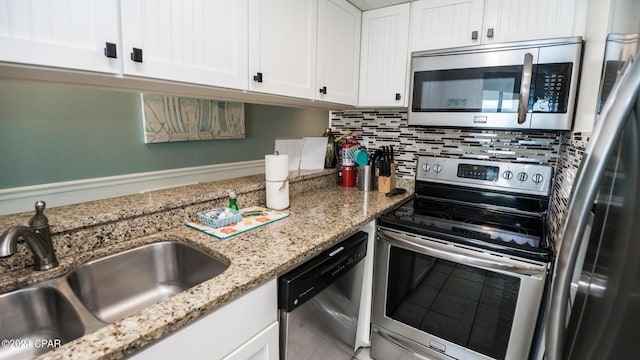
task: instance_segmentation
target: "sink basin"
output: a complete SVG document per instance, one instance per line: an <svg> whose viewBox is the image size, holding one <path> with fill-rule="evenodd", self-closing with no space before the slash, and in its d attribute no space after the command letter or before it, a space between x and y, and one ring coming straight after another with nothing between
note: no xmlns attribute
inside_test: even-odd
<svg viewBox="0 0 640 360"><path fill-rule="evenodd" d="M227 269L228 265L184 243L167 241L146 245L93 261L82 265L67 276L67 280L74 294L93 315L102 321L109 323L117 321L146 307L152 305L220 274Z"/></svg>
<svg viewBox="0 0 640 360"><path fill-rule="evenodd" d="M2 312L0 316L0 337L3 341L0 351L0 359L30 359L53 349L76 338L83 336L85 332L84 326L76 311L60 292L52 288L45 288L33 287L0 295L0 308Z"/></svg>

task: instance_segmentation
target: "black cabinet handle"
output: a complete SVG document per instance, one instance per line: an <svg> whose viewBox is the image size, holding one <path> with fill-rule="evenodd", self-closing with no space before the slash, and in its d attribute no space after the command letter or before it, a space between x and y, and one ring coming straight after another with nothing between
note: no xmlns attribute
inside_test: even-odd
<svg viewBox="0 0 640 360"><path fill-rule="evenodd" d="M131 60L135 62L141 63L143 62L143 58L142 49L137 48L133 48L133 50L131 53Z"/></svg>
<svg viewBox="0 0 640 360"><path fill-rule="evenodd" d="M257 74L253 76L253 80L259 83L263 82L263 74L261 72L257 72L259 73L255 73Z"/></svg>
<svg viewBox="0 0 640 360"><path fill-rule="evenodd" d="M492 38L494 35L494 30L493 28L489 28L487 31L487 36L488 38Z"/></svg>
<svg viewBox="0 0 640 360"><path fill-rule="evenodd" d="M395 100L397 101L401 100L401 95L400 93L396 93L395 96Z"/></svg>
<svg viewBox="0 0 640 360"><path fill-rule="evenodd" d="M477 40L478 38L478 31L476 30L477 31L472 31L471 39L473 40Z"/></svg>
<svg viewBox="0 0 640 360"><path fill-rule="evenodd" d="M106 57L111 58L117 58L117 48L115 43L106 42L105 44L104 53Z"/></svg>
<svg viewBox="0 0 640 360"><path fill-rule="evenodd" d="M321 94L325 94L325 95L327 94L327 90L326 86L323 86L323 87L319 89L319 91Z"/></svg>

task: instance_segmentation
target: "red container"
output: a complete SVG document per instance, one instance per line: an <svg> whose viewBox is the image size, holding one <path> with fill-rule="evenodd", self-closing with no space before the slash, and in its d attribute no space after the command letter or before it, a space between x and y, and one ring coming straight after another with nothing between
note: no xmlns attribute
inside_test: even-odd
<svg viewBox="0 0 640 360"><path fill-rule="evenodd" d="M342 181L341 185L344 187L354 187L356 183L356 181L355 166L342 166Z"/></svg>

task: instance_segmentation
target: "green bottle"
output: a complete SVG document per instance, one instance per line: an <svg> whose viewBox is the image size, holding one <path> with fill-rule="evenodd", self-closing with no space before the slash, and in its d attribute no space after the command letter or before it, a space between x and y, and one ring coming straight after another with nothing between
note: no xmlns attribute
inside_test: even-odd
<svg viewBox="0 0 640 360"><path fill-rule="evenodd" d="M236 195L234 191L230 191L229 194L229 208L231 208L233 210L237 211L238 209L236 197Z"/></svg>
<svg viewBox="0 0 640 360"><path fill-rule="evenodd" d="M326 128L325 132L324 132L323 136L328 138L326 153L325 160L325 168L334 168L337 162L336 151L336 140L330 128Z"/></svg>

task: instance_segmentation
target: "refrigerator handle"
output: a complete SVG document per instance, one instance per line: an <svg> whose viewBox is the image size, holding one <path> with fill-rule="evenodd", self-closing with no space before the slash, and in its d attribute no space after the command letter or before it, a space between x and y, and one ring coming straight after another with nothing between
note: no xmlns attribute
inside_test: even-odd
<svg viewBox="0 0 640 360"><path fill-rule="evenodd" d="M556 261L554 274L552 280L552 289L545 334L546 360L563 360L568 303L572 278L584 233L589 220L589 213L594 203L606 166L607 161L617 144L618 139L626 121L636 104L640 90L640 61L633 64L627 63L626 70L611 92L604 106L598 123L595 129L587 152L578 173L577 178L571 193L559 251Z"/></svg>

